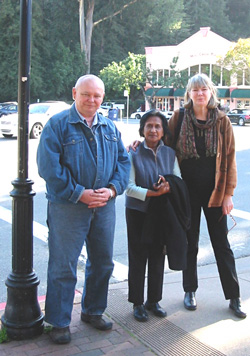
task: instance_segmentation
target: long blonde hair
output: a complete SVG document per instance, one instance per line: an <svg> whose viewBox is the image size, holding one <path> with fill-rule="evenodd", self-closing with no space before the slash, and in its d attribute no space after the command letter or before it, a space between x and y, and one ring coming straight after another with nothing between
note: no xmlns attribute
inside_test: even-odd
<svg viewBox="0 0 250 356"><path fill-rule="evenodd" d="M189 94L192 89L195 88L207 87L211 92L211 97L208 103L207 108L209 109L213 109L217 107L219 103L217 96L217 90L216 88L209 77L205 74L204 73L200 73L195 75L189 79L184 97L184 107L188 109L192 107L192 99L191 99Z"/></svg>

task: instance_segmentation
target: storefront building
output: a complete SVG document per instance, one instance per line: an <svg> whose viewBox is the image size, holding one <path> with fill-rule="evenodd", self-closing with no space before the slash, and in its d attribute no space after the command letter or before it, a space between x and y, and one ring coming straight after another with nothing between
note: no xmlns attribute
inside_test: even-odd
<svg viewBox="0 0 250 356"><path fill-rule="evenodd" d="M221 106L227 110L235 108L250 108L250 74L242 71L236 76L230 76L228 69L221 67L218 63L220 58L223 58L231 47L233 43L211 31L209 27L201 27L199 31L187 39L176 46L167 46L145 47L146 57L146 65L155 75L157 84L164 78L171 77L171 67L173 58L178 58L176 69L190 77L198 73L204 73L208 75L216 86L218 91L218 96ZM163 88L159 86L160 89L156 92L156 108L163 111L173 110L183 105L183 101L185 89ZM146 94L151 95L153 89L148 84ZM146 103L146 110L150 107Z"/></svg>

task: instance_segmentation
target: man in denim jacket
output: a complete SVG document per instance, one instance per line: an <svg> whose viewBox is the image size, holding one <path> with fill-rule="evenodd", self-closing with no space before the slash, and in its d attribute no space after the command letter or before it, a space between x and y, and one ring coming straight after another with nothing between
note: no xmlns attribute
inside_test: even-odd
<svg viewBox="0 0 250 356"><path fill-rule="evenodd" d="M115 197L124 191L128 182L130 167L128 155L121 140L121 135L112 121L96 113L104 98L104 84L101 79L93 75L85 75L78 79L72 91L74 102L70 109L64 111L52 117L45 126L41 136L37 154L37 158L39 174L46 182L48 204L49 254L47 292L45 310L45 320L53 326L50 336L55 343L68 343L71 339L69 326L71 318L76 280L76 272L78 259L85 241L88 254L85 273L85 282L82 299L82 308L81 319L99 330L107 330L112 328L112 323L104 319L103 314L107 305L108 282L113 270L113 263L112 259L115 222Z"/></svg>

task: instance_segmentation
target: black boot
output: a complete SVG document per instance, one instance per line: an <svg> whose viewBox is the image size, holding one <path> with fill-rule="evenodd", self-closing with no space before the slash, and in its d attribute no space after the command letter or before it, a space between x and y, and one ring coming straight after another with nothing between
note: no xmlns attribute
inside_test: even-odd
<svg viewBox="0 0 250 356"><path fill-rule="evenodd" d="M240 298L235 298L237 299L230 299L230 302L229 307L233 310L235 315L239 318L243 318L242 319L246 318L247 314L242 311L241 309L241 305Z"/></svg>
<svg viewBox="0 0 250 356"><path fill-rule="evenodd" d="M184 307L188 310L195 310L197 309L197 305L195 297L195 292L186 292L184 298Z"/></svg>

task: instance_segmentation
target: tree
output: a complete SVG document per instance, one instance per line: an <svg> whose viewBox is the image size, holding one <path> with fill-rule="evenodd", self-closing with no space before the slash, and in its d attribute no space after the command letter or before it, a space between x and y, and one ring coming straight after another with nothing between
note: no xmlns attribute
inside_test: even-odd
<svg viewBox="0 0 250 356"><path fill-rule="evenodd" d="M93 32L93 27L102 22L110 18L119 14L126 8L139 0L132 0L127 3L123 4L123 6L118 10L94 22L93 20L95 4L95 0L79 0L79 15L80 37L81 50L85 53L85 59L87 67L87 73L91 72L90 71L91 51L92 34ZM102 5L103 7L103 2Z"/></svg>
<svg viewBox="0 0 250 356"><path fill-rule="evenodd" d="M100 76L105 83L106 89L110 98L118 94L122 95L123 91L127 89L130 94L131 99L135 100L140 92L143 95L144 99L148 101L150 108L155 107L155 97L157 93L161 88L171 86L177 88L186 86L187 81L187 77L175 69L179 58L173 58L171 66L171 78L160 78L156 81L156 73L149 70L146 66L146 55L137 55L132 53L128 53L128 57L119 63L113 62L100 71ZM153 89L150 95L147 94L147 90L150 86Z"/></svg>
<svg viewBox="0 0 250 356"><path fill-rule="evenodd" d="M145 46L152 46L171 45L179 43L189 36L189 31L183 22L184 11L183 10L183 0L159 0L155 1L149 0L140 0L125 9L122 13L103 22L94 28L92 45L91 66L91 71L98 74L100 70L113 61L118 62L126 58L128 52L140 54L145 54ZM100 17L105 16L105 8L96 6L95 11L96 17Z"/></svg>
<svg viewBox="0 0 250 356"><path fill-rule="evenodd" d="M237 43L234 43L230 50L226 53L225 57L220 59L219 64L224 67L228 69L230 74L236 76L238 75L242 77L242 73L244 72L245 82L246 85L250 85L250 38L246 38L248 39L239 39Z"/></svg>
<svg viewBox="0 0 250 356"><path fill-rule="evenodd" d="M0 74L0 81L2 84L0 87L0 101L17 101L18 75L18 64L19 42L19 7L14 0L6 0L1 3L0 20L1 35L0 38L0 63L1 67Z"/></svg>
<svg viewBox="0 0 250 356"><path fill-rule="evenodd" d="M231 36L231 40L237 41L240 38L246 38L250 37L250 26L249 5L249 0L227 0L227 3L226 12L229 18L231 24L230 28Z"/></svg>
<svg viewBox="0 0 250 356"><path fill-rule="evenodd" d="M185 16L185 21L190 28L192 34L199 31L200 27L209 27L215 32L223 37L230 38L230 22L226 13L226 5L228 0L209 0L211 1L203 0L184 0Z"/></svg>
<svg viewBox="0 0 250 356"><path fill-rule="evenodd" d="M33 2L32 41L31 74L31 101L43 100L63 100L70 101L72 88L75 83L77 77L85 73L84 60L84 55L81 53L79 39L78 10L78 1L66 0L62 2L58 2L50 0L38 0Z"/></svg>

